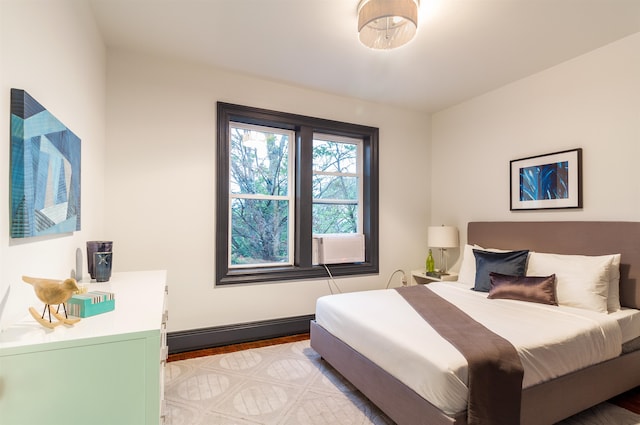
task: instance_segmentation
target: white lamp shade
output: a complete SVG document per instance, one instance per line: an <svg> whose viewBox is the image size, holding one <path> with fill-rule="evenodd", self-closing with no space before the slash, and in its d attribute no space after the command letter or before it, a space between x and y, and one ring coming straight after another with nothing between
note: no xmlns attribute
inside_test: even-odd
<svg viewBox="0 0 640 425"><path fill-rule="evenodd" d="M429 226L428 231L428 246L436 248L454 248L459 246L459 241L458 231L456 227L450 226Z"/></svg>
<svg viewBox="0 0 640 425"><path fill-rule="evenodd" d="M360 42L373 49L392 49L404 45L412 39L416 33L418 21L418 0L362 0L358 7L358 29Z"/></svg>

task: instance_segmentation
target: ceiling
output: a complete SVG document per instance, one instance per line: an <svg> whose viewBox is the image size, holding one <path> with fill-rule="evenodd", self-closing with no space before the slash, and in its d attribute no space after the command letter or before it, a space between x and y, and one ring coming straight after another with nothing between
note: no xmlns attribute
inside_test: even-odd
<svg viewBox="0 0 640 425"><path fill-rule="evenodd" d="M421 0L417 37L404 46L393 51L377 51L361 46L357 36L357 0L89 0L108 48L125 49L200 63L302 87L431 113L456 104L590 51L640 30L640 0Z"/></svg>

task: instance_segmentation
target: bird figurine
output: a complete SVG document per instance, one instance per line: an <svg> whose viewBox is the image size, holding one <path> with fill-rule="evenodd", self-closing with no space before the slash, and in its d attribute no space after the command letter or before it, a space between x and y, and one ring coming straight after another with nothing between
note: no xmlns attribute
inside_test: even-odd
<svg viewBox="0 0 640 425"><path fill-rule="evenodd" d="M59 280L38 278L23 276L22 280L27 283L33 285L36 295L45 305L42 315L38 314L36 310L32 307L28 308L31 315L41 324L46 327L51 329L61 324L72 325L78 322L81 319L69 319L66 312L65 302L75 293L80 292L75 279L69 278L63 281ZM61 304L64 310L64 316L58 312ZM54 313L51 309L51 305L59 305ZM52 322L51 314L58 320L56 322ZM48 310L48 321L43 317Z"/></svg>

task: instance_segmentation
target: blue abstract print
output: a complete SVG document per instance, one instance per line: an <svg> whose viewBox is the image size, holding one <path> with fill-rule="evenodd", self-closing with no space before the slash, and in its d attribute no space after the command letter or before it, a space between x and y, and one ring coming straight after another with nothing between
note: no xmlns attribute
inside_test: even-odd
<svg viewBox="0 0 640 425"><path fill-rule="evenodd" d="M520 201L563 199L569 198L569 161L553 163L533 166L524 168L520 168Z"/></svg>
<svg viewBox="0 0 640 425"><path fill-rule="evenodd" d="M11 89L11 238L23 238L58 233L70 233L81 228L81 209L80 188L81 158L80 139L24 90Z"/></svg>

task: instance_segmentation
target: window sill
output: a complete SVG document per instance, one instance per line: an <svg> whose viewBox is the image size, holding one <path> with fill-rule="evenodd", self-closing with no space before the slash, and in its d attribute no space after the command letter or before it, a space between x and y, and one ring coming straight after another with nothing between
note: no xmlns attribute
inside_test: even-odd
<svg viewBox="0 0 640 425"><path fill-rule="evenodd" d="M295 266L287 267L259 268L237 269L228 271L226 275L217 277L216 285L249 284L278 282L294 280L305 280L330 277L323 265L309 267L299 267ZM363 263L341 264L331 264L327 266L333 277L344 276L353 276L379 273L378 266L368 262Z"/></svg>

